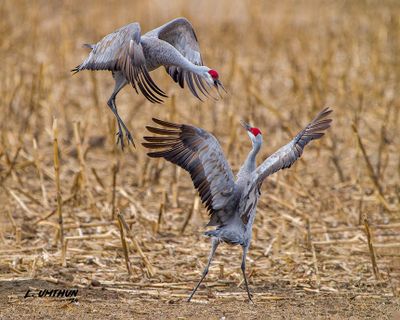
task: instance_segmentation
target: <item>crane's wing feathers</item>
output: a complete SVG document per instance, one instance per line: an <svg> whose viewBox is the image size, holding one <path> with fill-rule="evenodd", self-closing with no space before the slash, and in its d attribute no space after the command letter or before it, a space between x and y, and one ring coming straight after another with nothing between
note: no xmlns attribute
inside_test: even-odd
<svg viewBox="0 0 400 320"><path fill-rule="evenodd" d="M83 70L108 70L113 72L118 71L122 71L127 79L138 93L138 88L148 100L154 103L162 103L162 97L167 97L163 91L154 83L146 67L146 61L143 53L143 49L140 42L141 38L141 32L139 23L131 23L106 36L96 44L88 46L92 49L89 55L83 63L71 71L76 72Z"/></svg>
<svg viewBox="0 0 400 320"><path fill-rule="evenodd" d="M177 49L185 58L194 64L202 66L203 64L198 40L193 27L189 21L185 18L181 17L182 18L177 18L147 33L146 36L151 36L159 38L159 39L167 42ZM167 72L183 89L186 81L187 86L194 96L202 101L201 94L207 97L210 96L208 84L198 75L175 66L167 66L166 69Z"/></svg>
<svg viewBox="0 0 400 320"><path fill-rule="evenodd" d="M240 215L242 222L246 225L248 222L252 214L255 213L255 209L257 205L259 196L260 196L260 189L261 185L260 184L256 182L257 183L251 183L247 185L242 194L242 196L239 202L239 209Z"/></svg>
<svg viewBox="0 0 400 320"><path fill-rule="evenodd" d="M329 128L332 121L332 119L325 119L332 111L330 108L325 108L301 131L299 132L291 142L281 148L269 157L256 169L255 174L257 176L257 180L261 182L268 176L282 169L288 168L302 155L304 148L310 141L321 138L324 134L324 131Z"/></svg>
<svg viewBox="0 0 400 320"><path fill-rule="evenodd" d="M289 168L302 154L305 147L310 141L321 138L324 134L324 131L330 127L332 119L325 119L332 111L330 108L325 108L301 131L299 132L291 142L281 148L265 160L252 174L251 182L243 192L242 199L247 201L241 201L244 207L240 208L242 222L247 223L250 214L256 205L259 194L259 190L265 178L282 169Z"/></svg>
<svg viewBox="0 0 400 320"><path fill-rule="evenodd" d="M174 19L159 27L145 34L147 36L157 37L161 40L163 40L169 43L173 46L187 59L193 63L197 65L203 65L202 59L198 42L197 37L193 28L190 22L184 17Z"/></svg>
<svg viewBox="0 0 400 320"><path fill-rule="evenodd" d="M144 147L152 149L161 149L161 150L148 153L149 156L155 158L162 157L171 162L181 167L190 173L194 186L198 191L202 201L211 216L209 225L217 225L222 224L225 220L223 209L233 195L235 188L234 177L231 169L225 158L222 150L218 142L215 137L203 129L188 125L168 122L153 118L154 122L166 128L160 128L147 126L146 128L151 132L160 135L153 137L143 137L147 142L142 144Z"/></svg>

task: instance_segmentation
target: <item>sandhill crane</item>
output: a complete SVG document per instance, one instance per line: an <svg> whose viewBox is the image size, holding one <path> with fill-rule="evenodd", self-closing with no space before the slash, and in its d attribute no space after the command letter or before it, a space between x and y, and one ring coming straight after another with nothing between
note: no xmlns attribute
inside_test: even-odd
<svg viewBox="0 0 400 320"><path fill-rule="evenodd" d="M83 70L110 70L115 81L115 87L107 103L117 119L118 127L118 136L117 143L120 142L123 150L124 145L122 128L124 130L128 141L133 143L132 136L118 113L115 101L117 95L123 87L130 83L137 93L141 92L151 103L161 103L163 98L168 96L154 83L149 73L163 65L168 73L183 89L185 82L193 95L202 101L201 96L210 96L209 89L215 87L218 92L219 87L225 90L219 78L218 72L203 65L202 59L198 42L195 32L190 22L184 18L177 18L141 36L140 24L136 22L126 25L106 36L96 44L84 44L92 50L83 63L72 70L74 74Z"/></svg>
<svg viewBox="0 0 400 320"><path fill-rule="evenodd" d="M288 168L302 155L304 147L312 140L321 138L324 134L324 130L329 128L332 120L326 118L333 110L325 108L301 131L295 136L293 140L268 157L262 164L256 167L256 156L260 150L262 143L262 135L259 129L242 122L242 126L246 129L252 143L252 148L237 175L236 180L230 167L216 138L205 130L189 125L172 123L153 118L153 122L164 127L156 127L146 126L147 130L158 135L143 137L147 142L143 143L143 147L162 150L151 152L147 155L154 158L162 157L190 172L193 183L210 215L210 220L206 226L216 226L215 230L205 232L205 236L210 236L212 245L207 264L198 283L193 290L188 299L190 301L208 272L209 267L219 243L223 242L233 245L242 245L243 253L241 267L248 298L252 302L245 271L246 257L250 244L257 203L260 195L260 188L265 178L282 169Z"/></svg>

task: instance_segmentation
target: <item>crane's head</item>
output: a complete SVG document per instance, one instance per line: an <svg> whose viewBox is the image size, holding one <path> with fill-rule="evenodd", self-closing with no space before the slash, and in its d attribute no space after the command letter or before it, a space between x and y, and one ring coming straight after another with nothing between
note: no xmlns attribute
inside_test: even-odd
<svg viewBox="0 0 400 320"><path fill-rule="evenodd" d="M250 138L254 146L255 145L261 145L262 143L262 134L259 128L253 127L251 126L247 123L242 120L241 119L241 124L247 131L248 135Z"/></svg>
<svg viewBox="0 0 400 320"><path fill-rule="evenodd" d="M205 79L207 83L210 87L214 86L217 90L219 93L219 87L221 87L226 93L226 91L222 83L219 79L219 75L217 71L212 69L207 68L203 74L203 78Z"/></svg>

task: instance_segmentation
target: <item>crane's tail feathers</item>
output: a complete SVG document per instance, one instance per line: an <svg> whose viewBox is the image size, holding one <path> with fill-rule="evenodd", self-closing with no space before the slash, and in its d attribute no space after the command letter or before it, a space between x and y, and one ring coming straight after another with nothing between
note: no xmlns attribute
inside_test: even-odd
<svg viewBox="0 0 400 320"><path fill-rule="evenodd" d="M84 46L83 47L93 50L95 46L94 44L90 44L86 43L82 45Z"/></svg>
<svg viewBox="0 0 400 320"><path fill-rule="evenodd" d="M79 65L77 66L71 70L71 71L73 75L79 72L80 70L81 72L81 65Z"/></svg>
<svg viewBox="0 0 400 320"><path fill-rule="evenodd" d="M83 69L82 66L82 64L81 64L77 66L71 70L71 71L73 75L77 73ZM95 45L93 44L89 44L85 43L87 44L83 44L83 47L88 48L92 50L94 49Z"/></svg>

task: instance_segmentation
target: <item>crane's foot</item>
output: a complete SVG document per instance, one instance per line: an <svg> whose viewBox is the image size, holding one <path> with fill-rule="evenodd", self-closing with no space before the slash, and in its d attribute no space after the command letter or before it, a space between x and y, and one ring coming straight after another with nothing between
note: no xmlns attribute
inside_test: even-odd
<svg viewBox="0 0 400 320"><path fill-rule="evenodd" d="M129 143L133 143L132 144L135 148L135 144L132 137L131 133L127 130L126 131L126 137L128 141L128 145Z"/></svg>
<svg viewBox="0 0 400 320"><path fill-rule="evenodd" d="M124 134L122 128L120 128L116 134L117 136L117 141L116 143L121 145L121 149L124 150L125 145L124 140ZM132 137L131 133L125 128L124 127L125 133L125 135L128 142L128 146L131 142L134 147L135 147L135 144Z"/></svg>
<svg viewBox="0 0 400 320"><path fill-rule="evenodd" d="M254 301L252 300L253 294L249 294L248 297L249 301L248 299L249 304L254 304Z"/></svg>
<svg viewBox="0 0 400 320"><path fill-rule="evenodd" d="M116 144L118 145L120 144L122 150L124 150L124 140L123 133L122 131L118 131L116 134L117 136L117 140Z"/></svg>
<svg viewBox="0 0 400 320"><path fill-rule="evenodd" d="M254 304L254 302L252 298L253 298L253 294L250 291L248 287L247 280L245 277L245 286L246 292L248 296L248 301L250 304Z"/></svg>

